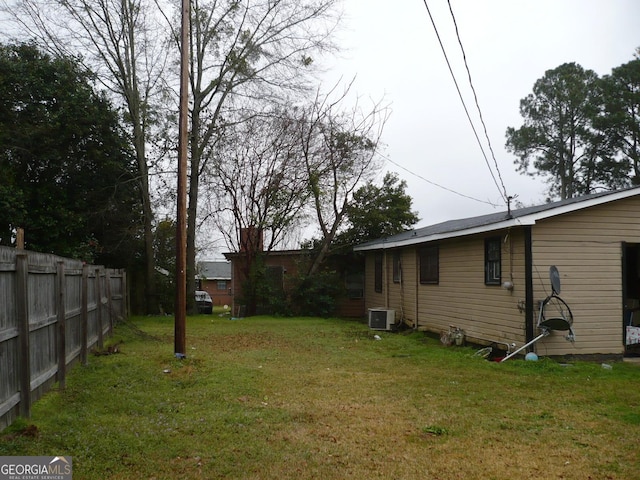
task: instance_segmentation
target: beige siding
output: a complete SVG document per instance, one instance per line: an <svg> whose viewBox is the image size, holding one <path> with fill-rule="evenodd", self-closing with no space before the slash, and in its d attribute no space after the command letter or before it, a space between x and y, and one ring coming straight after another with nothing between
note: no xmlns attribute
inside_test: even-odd
<svg viewBox="0 0 640 480"><path fill-rule="evenodd" d="M393 252L386 252L383 293L374 293L374 253L367 254L366 304L369 308L379 306L396 309L411 326L417 317L418 328L437 333L453 325L462 328L470 340L481 343L492 342L515 343L520 347L526 340L525 327L525 272L524 227L457 238L439 242L439 285L419 285L418 246L405 248L402 252L403 284L393 284ZM640 197L617 201L538 221L532 228L534 326L538 319L538 303L551 294L549 267L555 264L561 275L561 297L569 304L574 316L575 344L565 341L564 332L554 332L534 345L540 355L595 354L623 354L622 242L640 244ZM513 281L514 289L510 291L500 286L484 285L484 240L497 235L502 237L502 282Z"/></svg>
<svg viewBox="0 0 640 480"><path fill-rule="evenodd" d="M386 298L387 285L385 285L383 280L383 288L382 293L375 292L375 253L373 252L367 254L365 264L365 302L366 308L387 307Z"/></svg>
<svg viewBox="0 0 640 480"><path fill-rule="evenodd" d="M403 262L402 278L403 286L403 317L406 324L413 326L417 326L417 287L418 281L417 256L417 252L415 248L403 249L402 263Z"/></svg>
<svg viewBox="0 0 640 480"><path fill-rule="evenodd" d="M552 218L538 223L533 229L534 293L536 300L541 299L550 293L548 271L549 265L556 265L561 275L561 296L569 305L573 314L576 343L572 346L566 342L561 334L555 333L539 344L538 351L545 355L574 354L621 354L624 350L622 331L623 320L622 299L622 242L640 243L640 199L632 198Z"/></svg>
<svg viewBox="0 0 640 480"><path fill-rule="evenodd" d="M375 253L370 253L366 256L365 269L365 302L367 308L375 308L379 307L393 309L396 313L396 321L401 321L413 327L416 317L416 254L414 248L408 248L401 251L401 265L402 271L401 282L393 283L393 251L384 251L383 268L383 287L382 292L375 292Z"/></svg>
<svg viewBox="0 0 640 480"><path fill-rule="evenodd" d="M388 292L386 307L396 310L396 320L407 324L413 326L416 318L416 258L415 249L408 248L400 251L401 271L400 282L394 282L393 275L393 263L395 251L388 251L386 256L387 266L386 284L388 285Z"/></svg>
<svg viewBox="0 0 640 480"><path fill-rule="evenodd" d="M481 343L488 342L522 342L524 338L524 315L517 306L525 301L523 249L524 236L519 232L513 231L501 231L502 245L501 259L502 265L502 281L513 281L514 289L510 291L498 286L487 286L484 282L484 241L486 237L495 235L465 237L441 243L439 247L440 276L438 285L418 285L419 298L418 302L419 324L421 328L435 332L446 330L452 325L462 328L470 339Z"/></svg>

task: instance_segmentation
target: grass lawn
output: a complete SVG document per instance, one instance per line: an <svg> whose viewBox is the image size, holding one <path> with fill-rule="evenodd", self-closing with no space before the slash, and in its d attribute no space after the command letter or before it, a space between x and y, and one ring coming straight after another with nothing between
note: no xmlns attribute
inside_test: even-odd
<svg viewBox="0 0 640 480"><path fill-rule="evenodd" d="M214 315L187 318L187 360L173 358L173 317L144 317L118 327L110 343L120 342L118 354L90 357L88 366L74 366L64 391L52 391L34 405L32 419L20 420L0 434L0 455L72 455L75 479L372 479L640 479L640 366L616 362L610 370L597 363L561 364L545 359L533 363L514 359L500 364L474 357L472 348L447 347L419 332L373 334L364 323L345 320L258 317L236 320Z"/></svg>

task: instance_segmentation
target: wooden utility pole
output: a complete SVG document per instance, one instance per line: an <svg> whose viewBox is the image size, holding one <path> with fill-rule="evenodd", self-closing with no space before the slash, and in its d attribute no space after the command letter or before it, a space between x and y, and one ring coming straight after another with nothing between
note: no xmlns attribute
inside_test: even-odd
<svg viewBox="0 0 640 480"><path fill-rule="evenodd" d="M188 134L188 90L189 72L188 68L189 56L189 34L190 0L182 0L181 25L181 64L180 87L179 124L178 179L177 190L177 217L176 248L176 290L174 354L179 358L184 358L186 353L186 232L187 162Z"/></svg>

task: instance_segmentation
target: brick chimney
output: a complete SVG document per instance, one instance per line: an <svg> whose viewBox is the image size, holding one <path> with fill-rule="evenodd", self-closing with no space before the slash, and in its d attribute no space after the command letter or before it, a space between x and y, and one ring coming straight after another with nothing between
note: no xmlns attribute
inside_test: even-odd
<svg viewBox="0 0 640 480"><path fill-rule="evenodd" d="M239 252L259 252L263 251L264 247L263 242L263 230L254 226L249 227L240 229L240 245Z"/></svg>

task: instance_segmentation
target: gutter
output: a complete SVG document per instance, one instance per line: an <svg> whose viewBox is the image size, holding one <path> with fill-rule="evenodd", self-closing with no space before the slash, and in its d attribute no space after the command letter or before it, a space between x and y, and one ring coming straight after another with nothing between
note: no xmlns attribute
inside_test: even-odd
<svg viewBox="0 0 640 480"><path fill-rule="evenodd" d="M500 222L461 230L457 230L424 236L415 235L409 238L389 241L386 237L374 243L354 246L353 251L369 251L373 250L397 248L452 238L458 238L463 236L489 232L513 227L533 225L535 220L530 223L525 219L510 219Z"/></svg>

